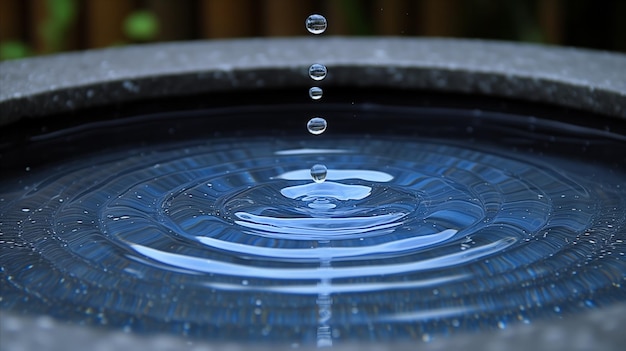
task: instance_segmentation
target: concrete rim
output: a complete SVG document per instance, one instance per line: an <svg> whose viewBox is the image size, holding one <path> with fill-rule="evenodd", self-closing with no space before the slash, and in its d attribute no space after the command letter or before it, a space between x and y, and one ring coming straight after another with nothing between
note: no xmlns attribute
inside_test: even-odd
<svg viewBox="0 0 626 351"><path fill-rule="evenodd" d="M479 40L328 37L324 38L250 39L167 43L95 50L47 56L0 63L0 126L24 117L41 116L135 100L204 93L234 91L240 89L285 88L311 85L306 70L311 63L319 62L329 66L329 75L323 84L343 86L416 89L440 92L465 93L540 102L626 119L626 55L622 54L569 48Z"/></svg>

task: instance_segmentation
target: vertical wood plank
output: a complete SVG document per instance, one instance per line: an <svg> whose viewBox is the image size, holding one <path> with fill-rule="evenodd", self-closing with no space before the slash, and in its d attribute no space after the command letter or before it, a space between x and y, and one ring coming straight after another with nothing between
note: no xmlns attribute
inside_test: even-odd
<svg viewBox="0 0 626 351"><path fill-rule="evenodd" d="M90 0L85 2L86 30L86 45L91 48L105 47L118 44L127 40L124 34L123 27L124 21L134 8L133 2L128 0Z"/></svg>
<svg viewBox="0 0 626 351"><path fill-rule="evenodd" d="M146 4L145 8L155 14L159 21L159 30L155 38L156 41L166 41L181 40L191 38L193 34L193 23L190 23L190 18L194 15L192 7L193 2L189 1L154 0L148 0Z"/></svg>
<svg viewBox="0 0 626 351"><path fill-rule="evenodd" d="M442 37L459 36L460 32L458 27L460 16L459 5L460 5L458 0L421 0L419 7L420 19L418 22L420 33L427 36L437 36Z"/></svg>
<svg viewBox="0 0 626 351"><path fill-rule="evenodd" d="M539 0L537 1L539 16L539 22L546 42L553 44L561 44L563 41L563 26L564 22L563 15L563 3L559 0Z"/></svg>
<svg viewBox="0 0 626 351"><path fill-rule="evenodd" d="M262 15L262 24L265 36L283 36L306 35L307 33L304 23L306 19L312 12L311 2L306 0L265 0Z"/></svg>
<svg viewBox="0 0 626 351"><path fill-rule="evenodd" d="M22 1L18 0L0 0L0 41L13 40L23 40L24 34L21 27L20 18L23 22L24 19L20 17L22 14Z"/></svg>
<svg viewBox="0 0 626 351"><path fill-rule="evenodd" d="M201 0L200 7L200 26L203 37L208 38L218 38L249 37L259 33L255 28L258 20L255 2L250 0Z"/></svg>
<svg viewBox="0 0 626 351"><path fill-rule="evenodd" d="M395 36L405 34L408 28L408 17L406 14L410 12L409 3L405 0L376 0L374 11L375 11L375 15L373 16L377 35L391 35Z"/></svg>
<svg viewBox="0 0 626 351"><path fill-rule="evenodd" d="M48 16L48 12L46 0L29 0L28 17L30 41L33 51L37 54L42 54L49 53L51 49L49 48L43 35L45 30L42 26Z"/></svg>
<svg viewBox="0 0 626 351"><path fill-rule="evenodd" d="M324 4L324 9L323 13L319 13L326 17L328 21L328 26L326 34L335 35L350 35L350 28L346 14L344 8L341 4L342 0L327 0Z"/></svg>

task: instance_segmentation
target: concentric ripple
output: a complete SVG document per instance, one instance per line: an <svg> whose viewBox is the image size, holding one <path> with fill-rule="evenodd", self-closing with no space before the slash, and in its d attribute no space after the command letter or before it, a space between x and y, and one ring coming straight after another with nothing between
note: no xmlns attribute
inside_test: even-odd
<svg viewBox="0 0 626 351"><path fill-rule="evenodd" d="M492 149L469 148L447 143L386 138L353 139L345 137L308 144L300 139L215 139L119 153L102 158L68 163L39 174L31 170L19 189L0 194L0 244L2 248L2 304L3 308L50 313L58 317L147 331L165 330L201 336L279 340L297 340L406 337L425 338L457 329L504 328L508 323L597 306L624 299L626 182L622 176L606 174L600 169L532 156L510 156ZM326 182L316 183L311 179L310 166L321 162L328 167Z"/></svg>

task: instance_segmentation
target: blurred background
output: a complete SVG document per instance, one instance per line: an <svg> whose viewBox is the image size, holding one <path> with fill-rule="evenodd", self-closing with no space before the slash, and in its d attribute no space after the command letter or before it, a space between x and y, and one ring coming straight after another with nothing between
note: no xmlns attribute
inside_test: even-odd
<svg viewBox="0 0 626 351"><path fill-rule="evenodd" d="M322 13L329 21L328 35L367 36L377 35L482 38L563 45L626 52L626 1L622 0L348 0L0 0L0 59L5 60L52 53L151 42L246 37L296 36L309 35L304 26L304 20L311 13Z"/></svg>

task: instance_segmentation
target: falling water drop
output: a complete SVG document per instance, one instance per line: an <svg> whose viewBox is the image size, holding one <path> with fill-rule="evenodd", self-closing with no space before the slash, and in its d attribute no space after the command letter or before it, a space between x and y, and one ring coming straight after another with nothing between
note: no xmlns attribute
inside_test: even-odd
<svg viewBox="0 0 626 351"><path fill-rule="evenodd" d="M316 81L318 81L322 80L326 77L327 73L327 69L324 65L315 63L309 67L309 74L310 78Z"/></svg>
<svg viewBox="0 0 626 351"><path fill-rule="evenodd" d="M321 99L323 94L323 90L319 87L311 87L309 90L309 95L312 100L317 100Z"/></svg>
<svg viewBox="0 0 626 351"><path fill-rule="evenodd" d="M321 34L326 30L327 26L327 21L325 17L321 15L317 14L312 14L306 19L305 24L308 31L313 34Z"/></svg>
<svg viewBox="0 0 626 351"><path fill-rule="evenodd" d="M307 126L308 131L312 134L317 135L321 134L325 131L327 127L327 123L325 119L320 117L314 117L308 121Z"/></svg>
<svg viewBox="0 0 626 351"><path fill-rule="evenodd" d="M327 174L327 168L325 165L321 164L316 164L311 168L310 172L312 179L317 183L321 183L325 181Z"/></svg>

